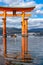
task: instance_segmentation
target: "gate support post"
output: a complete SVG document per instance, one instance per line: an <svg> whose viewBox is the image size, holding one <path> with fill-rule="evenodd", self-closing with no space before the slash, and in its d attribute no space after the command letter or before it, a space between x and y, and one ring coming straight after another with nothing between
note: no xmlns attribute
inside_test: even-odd
<svg viewBox="0 0 43 65"><path fill-rule="evenodd" d="M3 22L3 40L4 52L4 57L6 57L7 51L7 46L6 42L7 44L6 36L7 38L6 33L6 11L4 11L4 15Z"/></svg>
<svg viewBox="0 0 43 65"><path fill-rule="evenodd" d="M23 36L25 32L24 29L24 19L25 15L23 11L22 16L22 23L21 21L22 25L22 54L21 52L23 61L24 59L24 53L25 47L24 46L25 40Z"/></svg>
<svg viewBox="0 0 43 65"><path fill-rule="evenodd" d="M24 15L23 13L23 17L22 20L23 18L22 23L22 59L25 60L25 57L28 52L28 19L26 17L24 20Z"/></svg>
<svg viewBox="0 0 43 65"><path fill-rule="evenodd" d="M32 57L31 56L28 52L28 18L25 18L25 15L23 11L22 18L22 61L27 62L31 62L32 61Z"/></svg>

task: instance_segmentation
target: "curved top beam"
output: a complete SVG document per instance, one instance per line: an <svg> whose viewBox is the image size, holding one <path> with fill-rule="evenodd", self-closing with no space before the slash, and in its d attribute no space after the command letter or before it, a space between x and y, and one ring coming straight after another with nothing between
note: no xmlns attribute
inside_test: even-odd
<svg viewBox="0 0 43 65"><path fill-rule="evenodd" d="M21 12L25 11L23 12L30 12L36 7L24 7L26 8L20 7L0 7L0 11L5 11L3 10L8 11L12 11Z"/></svg>

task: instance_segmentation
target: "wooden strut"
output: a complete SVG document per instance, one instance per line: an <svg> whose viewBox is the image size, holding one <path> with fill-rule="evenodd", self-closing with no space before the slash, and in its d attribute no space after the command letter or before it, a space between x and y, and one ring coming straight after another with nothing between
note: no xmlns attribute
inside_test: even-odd
<svg viewBox="0 0 43 65"><path fill-rule="evenodd" d="M7 38L6 31L6 11L4 11L4 18L2 19L3 21L3 39L4 51L4 57L6 57L7 51L7 41L6 36Z"/></svg>
<svg viewBox="0 0 43 65"><path fill-rule="evenodd" d="M23 15L21 14L7 14L6 12L6 17L8 17L19 16L19 17ZM31 16L31 14L25 14L25 17L27 17ZM0 14L0 16L4 16L4 12L3 14Z"/></svg>

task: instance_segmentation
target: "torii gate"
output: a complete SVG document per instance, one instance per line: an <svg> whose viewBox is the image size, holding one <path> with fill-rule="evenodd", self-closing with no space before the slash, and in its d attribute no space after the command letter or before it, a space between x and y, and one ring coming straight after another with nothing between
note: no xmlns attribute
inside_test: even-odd
<svg viewBox="0 0 43 65"><path fill-rule="evenodd" d="M7 17L17 16L21 16L22 18L22 49L21 56L22 60L23 60L29 57L28 54L28 18L24 18L26 17L30 17L32 15L30 14L25 14L25 12L30 12L36 7L30 7L26 8L28 7L23 8L21 7L22 8L18 7L13 7L15 8L7 7L0 7L0 11L3 11L5 13L1 14L0 15L1 16L5 17L1 20L3 20L3 39L4 51L4 57L7 57L7 47L6 43L7 45L6 40L7 42L6 36L7 38L6 29L6 17L9 16ZM8 14L5 12L13 12L13 14ZM22 14L16 14L16 12L22 12Z"/></svg>

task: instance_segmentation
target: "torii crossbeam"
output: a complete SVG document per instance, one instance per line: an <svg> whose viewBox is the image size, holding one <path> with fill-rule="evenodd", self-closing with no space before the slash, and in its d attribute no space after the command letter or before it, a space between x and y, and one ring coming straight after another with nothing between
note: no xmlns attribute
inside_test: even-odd
<svg viewBox="0 0 43 65"><path fill-rule="evenodd" d="M7 39L5 38L7 38L6 29L6 17L19 16L23 17L22 18L22 50L21 57L24 62L24 60L27 61L26 59L30 59L27 57L29 56L28 53L28 21L26 20L29 20L24 18L26 17L30 17L32 15L30 14L25 14L25 12L30 12L36 7L24 7L26 8L20 7L11 7L13 8L9 7L0 7L0 11L3 11L2 15L1 13L0 16L1 16L5 17L1 20L3 20L3 39L4 51L4 57L8 57L7 54L7 44L6 46L7 42L6 44ZM8 14L7 12L14 12L12 14ZM23 12L20 14L16 14L16 12Z"/></svg>

